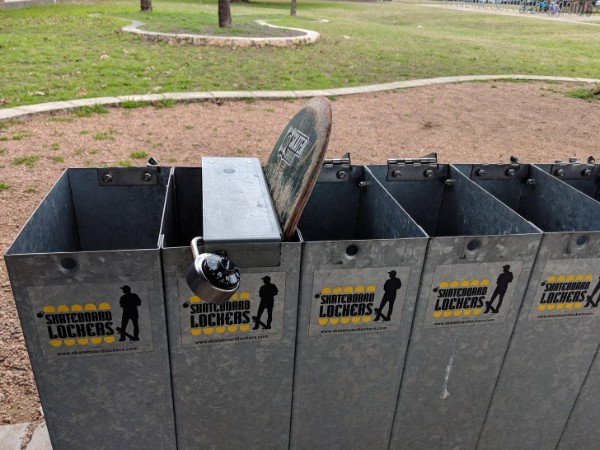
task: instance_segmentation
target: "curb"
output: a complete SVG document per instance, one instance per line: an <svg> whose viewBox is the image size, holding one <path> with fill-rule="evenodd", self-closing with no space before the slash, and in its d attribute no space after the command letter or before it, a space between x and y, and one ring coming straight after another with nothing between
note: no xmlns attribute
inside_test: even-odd
<svg viewBox="0 0 600 450"><path fill-rule="evenodd" d="M8 450L52 450L52 446L50 442L48 431L45 423L43 420L39 422L32 422L9 425L0 425L0 448Z"/></svg>
<svg viewBox="0 0 600 450"><path fill-rule="evenodd" d="M126 101L147 102L154 102L164 100L173 100L179 102L192 102L222 100L262 99L298 99L319 96L341 96L391 91L416 87L465 82L480 81L509 80L574 82L600 84L600 79L551 76L517 75L474 75L472 76L461 76L430 78L369 85L355 87L337 88L323 90L269 91L230 91L188 92L105 97L52 102L12 108L0 109L0 120L22 118L42 113L48 113L68 111L87 106L101 105L106 106L117 106Z"/></svg>
<svg viewBox="0 0 600 450"><path fill-rule="evenodd" d="M120 28L124 32L140 35L144 40L152 42L162 41L172 44L187 44L199 46L236 47L262 47L266 46L281 47L290 47L296 45L305 45L315 43L320 37L320 33L310 30L297 28L277 26L268 23L262 20L255 20L257 24L268 27L295 31L303 33L301 36L277 37L243 37L217 36L193 34L169 33L141 30L140 27L145 23L138 21L133 21L130 25Z"/></svg>

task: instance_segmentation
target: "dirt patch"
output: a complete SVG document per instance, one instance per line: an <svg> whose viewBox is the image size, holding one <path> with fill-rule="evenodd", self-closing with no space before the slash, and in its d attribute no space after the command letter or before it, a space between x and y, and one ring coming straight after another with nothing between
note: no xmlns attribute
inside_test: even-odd
<svg viewBox="0 0 600 450"><path fill-rule="evenodd" d="M437 150L442 162L507 162L510 155L519 156L523 162L549 162L574 155L581 158L600 153L600 102L569 98L565 93L586 86L572 83L564 84L491 82L431 86L390 93L341 97L332 102L334 122L328 157L337 157L350 150L355 163L385 163L388 158L418 156ZM109 113L79 118L72 115L39 116L19 124L8 124L0 133L0 251L5 251L29 216L64 168L124 164L143 165L148 154L154 156L162 165L196 166L203 155L256 156L265 161L283 127L305 101L298 100L188 104L167 108L110 109ZM5 267L0 265L0 423L15 423L39 419L39 404Z"/></svg>

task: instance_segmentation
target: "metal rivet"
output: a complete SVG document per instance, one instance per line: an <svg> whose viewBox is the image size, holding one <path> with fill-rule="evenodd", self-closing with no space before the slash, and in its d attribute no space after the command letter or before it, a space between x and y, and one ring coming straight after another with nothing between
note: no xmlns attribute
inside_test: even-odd
<svg viewBox="0 0 600 450"><path fill-rule="evenodd" d="M477 170L476 173L477 176L481 176L485 175L486 172L485 169L480 168L480 169Z"/></svg>
<svg viewBox="0 0 600 450"><path fill-rule="evenodd" d="M425 178L431 178L433 175L433 170L431 169L426 169L423 174Z"/></svg>
<svg viewBox="0 0 600 450"><path fill-rule="evenodd" d="M113 181L113 177L111 173L105 173L102 177L103 182L108 183L112 182Z"/></svg>
<svg viewBox="0 0 600 450"><path fill-rule="evenodd" d="M455 184L455 180L453 179L446 179L444 182L445 185L449 187L453 187Z"/></svg>
<svg viewBox="0 0 600 450"><path fill-rule="evenodd" d="M341 170L336 173L336 177L341 180L347 179L346 178L346 172L342 170Z"/></svg>
<svg viewBox="0 0 600 450"><path fill-rule="evenodd" d="M555 172L555 176L560 177L564 176L564 170L562 169L557 169Z"/></svg>
<svg viewBox="0 0 600 450"><path fill-rule="evenodd" d="M534 186L536 183L535 179L527 179L525 182L526 185L529 186Z"/></svg>
<svg viewBox="0 0 600 450"><path fill-rule="evenodd" d="M368 184L366 181L361 181L358 183L359 189L364 190L367 188Z"/></svg>
<svg viewBox="0 0 600 450"><path fill-rule="evenodd" d="M144 172L142 177L145 182L148 182L152 180L152 174L148 172Z"/></svg>
<svg viewBox="0 0 600 450"><path fill-rule="evenodd" d="M391 176L392 174L392 178L397 179L401 177L401 172L398 170L393 170Z"/></svg>
<svg viewBox="0 0 600 450"><path fill-rule="evenodd" d="M591 176L592 172L592 170L588 168L587 168L582 171L582 176L587 177Z"/></svg>
<svg viewBox="0 0 600 450"><path fill-rule="evenodd" d="M516 170L513 168L507 168L505 172L506 176L512 177L513 176L516 174Z"/></svg>

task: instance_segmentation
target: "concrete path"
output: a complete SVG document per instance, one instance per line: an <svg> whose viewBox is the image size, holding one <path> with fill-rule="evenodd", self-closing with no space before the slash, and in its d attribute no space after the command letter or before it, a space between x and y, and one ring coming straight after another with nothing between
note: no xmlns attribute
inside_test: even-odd
<svg viewBox="0 0 600 450"><path fill-rule="evenodd" d="M455 4L437 4L422 3L413 5L417 6L444 9L463 12L492 14L516 17L543 20L548 20L580 25L596 26L600 26L599 22L600 18L594 17L581 16L573 14L562 14L558 17L549 15L544 13L537 13L533 14L529 12L520 13L518 9L497 9L492 6L482 7L459 3Z"/></svg>
<svg viewBox="0 0 600 450"><path fill-rule="evenodd" d="M0 426L0 449L5 450L52 450L52 448L45 422L39 423L26 423L11 425L6 425Z"/></svg>
<svg viewBox="0 0 600 450"><path fill-rule="evenodd" d="M0 109L0 120L22 118L41 113L67 111L87 106L99 105L110 106L116 106L125 101L151 102L163 100L174 100L180 102L190 102L224 100L257 99L285 99L308 98L316 96L336 96L372 93L405 89L415 87L452 83L479 81L510 80L545 81L577 82L595 84L600 84L600 79L553 76L514 75L480 75L443 77L403 81L370 85L319 90L275 91L229 91L189 92L119 96L71 100L37 104L13 108Z"/></svg>

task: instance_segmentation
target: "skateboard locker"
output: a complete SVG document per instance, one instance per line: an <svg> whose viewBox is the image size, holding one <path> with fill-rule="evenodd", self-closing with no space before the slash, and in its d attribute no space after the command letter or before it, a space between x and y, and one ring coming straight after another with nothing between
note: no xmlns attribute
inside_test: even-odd
<svg viewBox="0 0 600 450"><path fill-rule="evenodd" d="M452 165L438 164L434 157L415 160L390 160L387 166L367 166L392 196L430 236L415 311L389 449L434 448L474 448L483 422L527 283L541 237L540 231L502 203L476 185Z"/></svg>
<svg viewBox="0 0 600 450"><path fill-rule="evenodd" d="M142 167L138 168L71 169L65 171L25 225L5 256L14 296L53 449L112 448L142 449L149 448L176 449L159 242L159 231L169 171L165 168Z"/></svg>
<svg viewBox="0 0 600 450"><path fill-rule="evenodd" d="M597 349L596 354L560 438L558 446L559 449L585 448L600 441L600 431L596 425L600 419L600 410L597 406L600 402L600 360ZM596 165L592 158L586 163L580 163L573 161L566 163L545 164L537 166L552 174L557 178L596 200L600 200L600 166ZM597 297L594 303L598 307ZM592 292L592 298L597 293Z"/></svg>
<svg viewBox="0 0 600 450"><path fill-rule="evenodd" d="M478 444L478 449L515 448L555 448L591 363L600 341L597 313L588 297L600 277L598 256L600 249L600 204L539 167L515 162L507 165L460 165L460 169L474 181L544 232L526 292Z"/></svg>
<svg viewBox="0 0 600 450"><path fill-rule="evenodd" d="M325 163L298 226L304 240L301 273L290 448L303 450L313 448L362 449L382 449L387 448L422 265L428 236L390 196L367 168L351 165L348 157Z"/></svg>
<svg viewBox="0 0 600 450"><path fill-rule="evenodd" d="M349 155L323 162L331 128L331 107L324 98L310 100L287 125L263 168L257 158L203 158L201 167L159 168L152 159L145 168L66 169L4 255L53 448L57 450L86 448L251 450L467 448L577 448L597 446L600 392L600 312L600 170L593 161L534 165L512 162L506 165L438 164L436 156L389 160L387 165L352 166Z"/></svg>
<svg viewBox="0 0 600 450"><path fill-rule="evenodd" d="M164 277L178 448L183 449L207 448L218 449L282 449L288 446L291 405L301 239L297 236L290 242L283 242L259 161L254 158L203 158L202 168L175 168L171 174L161 232ZM201 252L225 252L242 272L240 288L230 301L221 305L210 305L191 292L186 282L186 273L193 260L189 243L196 236L202 236Z"/></svg>

